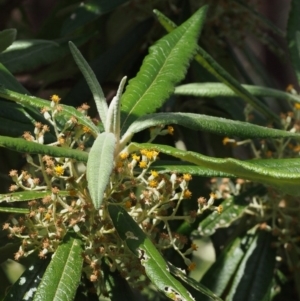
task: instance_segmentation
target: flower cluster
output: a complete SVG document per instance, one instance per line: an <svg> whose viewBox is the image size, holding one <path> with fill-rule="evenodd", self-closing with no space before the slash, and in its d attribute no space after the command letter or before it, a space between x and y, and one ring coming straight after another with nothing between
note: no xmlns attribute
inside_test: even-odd
<svg viewBox="0 0 300 301"><path fill-rule="evenodd" d="M84 251L82 255L84 259L83 271L92 282L97 283L96 287L100 287L103 279L102 265L103 259L108 264L111 271L119 270L120 274L135 287L142 288L148 282L141 260L130 252L120 238L110 218L108 210L108 204L117 204L123 207L143 230L162 254L168 247L176 250L187 266L187 270L193 270L196 266L189 258L191 253L197 249L196 245L190 242L188 238L172 231L170 221L181 220L191 223L206 209L213 209L221 213L221 208L213 206L213 193L205 206L203 202L198 202L198 211L193 211L182 214L180 209L182 202L192 199L192 193L189 189L189 183L192 179L191 174L161 173L150 166L159 158L159 152L154 149L142 149L138 152L129 154L124 149L115 159L114 167L104 195L104 199L99 211L94 208L87 186L85 169L80 168L77 162L68 158L57 158L47 155L38 155L33 158L27 154L28 169L23 171L11 170L10 177L14 183L9 190L13 193L18 190L35 192L35 198L28 201L29 214L24 217L13 216L2 227L8 231L10 237L18 237L21 241L21 246L15 256L16 260L38 250L40 259L55 251L68 231L74 231L83 242L84 246ZM84 149L86 143L91 135L88 128L79 124L75 117L71 117L63 126L57 124L56 115L63 111L63 107L59 104L60 98L56 95L52 95L50 107L42 110L45 118L54 129L57 141L50 144L54 147L75 148ZM45 143L41 138L50 127L37 123L34 131L35 137L28 133L23 134L25 139L39 143ZM170 126L165 130L159 128L158 134L173 134L174 128ZM78 110L85 115L89 106L83 105Z"/></svg>

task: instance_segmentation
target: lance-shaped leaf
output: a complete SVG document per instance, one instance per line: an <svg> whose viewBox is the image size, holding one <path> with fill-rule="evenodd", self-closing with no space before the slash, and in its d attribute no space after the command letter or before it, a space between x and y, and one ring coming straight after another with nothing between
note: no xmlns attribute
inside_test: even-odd
<svg viewBox="0 0 300 301"><path fill-rule="evenodd" d="M93 71L89 65L75 45L71 42L69 42L69 46L74 59L77 65L85 78L88 85L93 95L94 100L100 117L104 125L106 122L106 117L108 108L105 97L103 93L102 89Z"/></svg>
<svg viewBox="0 0 300 301"><path fill-rule="evenodd" d="M111 173L114 165L114 156L116 144L116 138L112 133L108 133L104 132L99 135L96 139L93 145L89 154L87 165L87 174L88 186L93 203L96 209L100 208L102 201L104 197L105 190L109 182Z"/></svg>
<svg viewBox="0 0 300 301"><path fill-rule="evenodd" d="M54 254L52 260L47 269L34 297L34 301L50 301L57 300L66 301L73 300L78 286L79 285L81 276L83 259L82 254L82 248L81 241L69 235L67 235L62 244L58 248Z"/></svg>
<svg viewBox="0 0 300 301"><path fill-rule="evenodd" d="M269 118L275 120L279 123L280 122L278 116L274 113L266 106L256 98L250 94L247 90L242 87L239 82L235 79L220 65L203 49L200 47L198 47L196 57L195 55L195 60L200 64L219 80L225 84L244 100L251 105L260 112ZM171 32L177 28L176 24L170 20L160 12L157 10L153 10L162 26L169 32Z"/></svg>
<svg viewBox="0 0 300 301"><path fill-rule="evenodd" d="M13 138L4 136L0 136L0 146L19 152L23 153L38 154L47 155L55 157L60 157L71 158L81 162L87 162L88 153L82 151L65 148L54 146L49 146L40 144L35 142L27 141L21 138Z"/></svg>
<svg viewBox="0 0 300 301"><path fill-rule="evenodd" d="M11 100L22 105L27 108L33 107L38 108L44 108L42 107L50 108L50 102L46 100L34 96L30 96L22 94L0 87L0 97L6 99ZM99 130L92 121L73 107L65 105L61 105L62 107L64 116L69 118L74 117L78 120L78 123L83 125L91 129L92 133L96 136L99 132Z"/></svg>
<svg viewBox="0 0 300 301"><path fill-rule="evenodd" d="M169 267L172 274L179 278L187 284L203 294L211 300L220 301L222 301L222 299L220 298L211 291L206 287L192 278L188 277L184 272L170 263L168 263L168 267Z"/></svg>
<svg viewBox="0 0 300 301"><path fill-rule="evenodd" d="M227 296L227 300L238 300L253 301L262 300L268 295L270 295L270 290L274 271L276 250L275 248L271 248L272 234L268 232L259 231L261 232L256 233L255 238L249 247L235 274L232 285L230 286L230 290Z"/></svg>
<svg viewBox="0 0 300 301"><path fill-rule="evenodd" d="M0 53L2 52L11 45L14 41L16 37L17 31L16 29L6 29L0 32Z"/></svg>
<svg viewBox="0 0 300 301"><path fill-rule="evenodd" d="M109 205L108 208L112 221L119 235L129 248L136 256L141 257L141 262L145 269L147 275L154 285L155 285L171 299L176 300L195 301L195 300L181 283L172 276L170 272L167 264L159 252L147 236L127 212L125 209L117 205Z"/></svg>
<svg viewBox="0 0 300 301"><path fill-rule="evenodd" d="M251 229L243 238L238 237L229 245L225 248L214 263L206 273L202 279L200 283L208 288L218 296L221 296L227 287L235 273L240 263L245 255L246 251L255 239L254 232L255 234L255 229ZM196 296L199 300L208 301L207 297L202 295Z"/></svg>
<svg viewBox="0 0 300 301"><path fill-rule="evenodd" d="M189 95L214 98L215 97L239 97L235 92L226 85L222 83L191 83L176 87L174 93L178 95ZM242 85L248 92L255 96L264 97L272 97L276 99L281 99L294 102L300 103L300 97L297 95L295 95L274 89L264 87L260 86L248 85Z"/></svg>
<svg viewBox="0 0 300 301"><path fill-rule="evenodd" d="M300 175L300 158L290 159L262 159L242 161L230 158L224 159L215 158L189 151L185 151L179 150L170 146L153 144L148 143L144 144L131 143L128 147L128 152L133 152L143 148L144 149L155 149L158 151L192 163L212 169L235 175L237 177L246 179L272 186L290 194L300 195L299 185Z"/></svg>
<svg viewBox="0 0 300 301"><path fill-rule="evenodd" d="M113 98L111 102L108 110L107 117L105 125L105 131L113 133L119 142L120 134L120 117L121 101L121 97L126 81L127 77L123 77L120 83L116 96Z"/></svg>
<svg viewBox="0 0 300 301"><path fill-rule="evenodd" d="M292 0L290 10L287 27L287 38L288 46L292 63L298 80L298 83L300 83L300 49L297 44L300 42L299 39L299 35L297 38L297 32L300 32L300 17L299 19L300 11L300 2L296 0Z"/></svg>
<svg viewBox="0 0 300 301"><path fill-rule="evenodd" d="M42 198L48 195L51 195L52 192L50 191L23 191L19 192L15 192L6 194L0 194L0 203L3 202L10 202L8 203L25 201ZM62 196L68 196L70 192L68 191L59 191L59 195Z"/></svg>
<svg viewBox="0 0 300 301"><path fill-rule="evenodd" d="M184 78L189 62L195 53L197 45L197 40L205 18L207 7L203 7L184 23L171 33L161 39L155 44L149 48L149 55L145 58L140 70L135 78L130 80L122 99L122 127L121 131L123 134L133 121L139 117L145 114L151 113L161 106L174 90L174 85Z"/></svg>
<svg viewBox="0 0 300 301"><path fill-rule="evenodd" d="M231 120L223 118L191 113L157 113L155 114L151 114L141 117L131 124L127 131L122 138L121 143L123 146L130 140L133 134L154 126L170 124L178 124L194 130L202 130L225 136L238 136L244 138L291 138L300 139L300 134L296 133L268 128L245 122Z"/></svg>
<svg viewBox="0 0 300 301"><path fill-rule="evenodd" d="M7 207L3 207L1 206L0 208L0 212L13 213L24 214L28 214L30 212L29 209L25 208L19 208Z"/></svg>
<svg viewBox="0 0 300 301"><path fill-rule="evenodd" d="M234 177L234 175L232 174L226 173L219 171L214 170L203 166L198 166L198 165L187 162L179 161L171 161L159 160L152 163L150 167L161 173L173 173L173 172L182 174L187 173L200 176L207 177Z"/></svg>

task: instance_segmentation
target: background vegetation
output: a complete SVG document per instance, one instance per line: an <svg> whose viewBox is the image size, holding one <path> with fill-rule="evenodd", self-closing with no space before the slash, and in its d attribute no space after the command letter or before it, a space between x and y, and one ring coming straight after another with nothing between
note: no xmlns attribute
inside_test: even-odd
<svg viewBox="0 0 300 301"><path fill-rule="evenodd" d="M179 159L183 158L181 151L187 150L219 159L231 157L241 160L299 158L299 100L297 90L300 77L299 40L300 23L298 19L300 8L297 0L286 2L279 10L283 15L269 15L269 6L256 0L170 1L117 0L113 1L1 1L0 24L2 42L0 58L0 87L25 95L48 99L55 93L61 97L61 104L77 108L86 102L90 107L89 116L96 119L100 118L90 89L71 54L68 42L72 41L79 49L94 71L109 104L117 92L120 80L126 75L129 79L135 77L151 45L174 28L159 13L153 14L153 9L157 9L176 24L181 24L192 16L194 12L209 2L209 6L199 41L198 57L192 60L184 79L158 110L159 113L178 112L193 113L248 122L253 125L252 133L249 126L240 136L233 131L226 132L226 122L217 124L224 131L197 126L197 132L178 124L173 119L174 135L158 136L155 141L157 148L161 153L160 159L167 164L155 162L157 170L187 172L187 168L180 169L179 163L169 162L171 154ZM190 259L196 261L197 253L202 254L207 247L216 257L215 264L206 272L208 255L197 263L197 268L189 274L224 300L299 300L299 231L298 227L299 201L299 161L280 161L257 167L275 168L279 172L265 177L262 171L249 171L246 165L230 165L213 169L194 172L189 188L192 193L192 201L181 207L179 213L198 209L200 197L207 197L212 191L216 194L214 206L229 206L220 216L216 211L206 211L191 224L180 221L171 224L172 230L198 242L199 248ZM43 116L29 105L17 104L12 94L8 96L2 91L0 115L0 136L19 138L26 132L34 132L33 120L44 121ZM1 271L1 297L6 295L8 289L25 269L36 259L23 259L16 273L12 260L19 247L7 237L7 232L4 228L0 233ZM5 224L10 217L5 200L11 184L10 170L23 170L29 158L6 146L0 149L2 207L6 207L0 213L0 223ZM156 291L153 285L143 296L136 292L137 298L148 300L162 300L166 297ZM186 267L181 257L172 249L164 254L166 259L182 269ZM145 143L149 140L149 130L145 129L134 136L136 143ZM255 125L284 130L286 134L270 134L262 132ZM206 166L205 158L192 156L191 163ZM85 279L86 288L79 287L75 297L83 301L81 292L92 284ZM189 287L190 292L199 300L205 300L206 296ZM56 139L51 132L45 135L45 143L52 143ZM49 261L43 260L39 271L42 275ZM158 145L167 145L179 148L178 152L172 151ZM295 176L288 179L281 176L285 172ZM245 178L255 183L245 183L238 178ZM18 32L6 30L14 27ZM216 161L216 165L222 166L221 161ZM27 206L20 205L20 212ZM131 149L140 149L138 144ZM90 139L88 146L93 144ZM10 46L16 36L16 41Z"/></svg>

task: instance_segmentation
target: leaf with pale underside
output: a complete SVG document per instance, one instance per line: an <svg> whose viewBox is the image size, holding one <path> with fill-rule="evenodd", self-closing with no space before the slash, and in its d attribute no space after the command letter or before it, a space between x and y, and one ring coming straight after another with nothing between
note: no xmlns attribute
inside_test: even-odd
<svg viewBox="0 0 300 301"><path fill-rule="evenodd" d="M114 135L115 134L103 132L96 139L90 151L87 164L87 174L88 186L91 197L94 205L96 209L99 209L103 200L105 191L110 179L110 177L114 164L114 155L116 144L116 139Z"/></svg>

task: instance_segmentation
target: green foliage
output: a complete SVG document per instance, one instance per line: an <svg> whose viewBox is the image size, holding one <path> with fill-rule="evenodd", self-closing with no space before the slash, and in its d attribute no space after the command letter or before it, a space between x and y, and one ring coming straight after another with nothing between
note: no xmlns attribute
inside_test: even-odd
<svg viewBox="0 0 300 301"><path fill-rule="evenodd" d="M4 159L0 177L14 183L0 194L0 249L1 267L10 259L19 260L25 271L18 281L0 289L2 300L101 300L103 296L111 300L134 300L144 294L148 300L265 300L271 300L283 285L276 276L286 274L282 279L291 279L300 297L299 249L299 230L296 223L299 218L300 142L300 96L291 85L286 92L269 87L273 80L262 67L252 51L234 43L235 32L230 32L232 25L248 22L266 38L269 48L274 49L275 40L264 33L265 28L283 38L283 33L250 4L239 0L217 1L216 9L203 5L209 1L200 1L202 6L193 12L192 0L178 8L176 1L159 1L154 12L159 22L152 21L152 2L120 0L110 1L89 1L82 3L75 1L61 1L55 5L41 29L35 34L26 31L26 27L17 28L22 38L16 40L16 29L0 31L0 144ZM293 66L299 82L299 3L292 1L287 30L287 40ZM196 277L202 265L196 265L197 255L205 254L205 248L194 243L195 238L209 238L214 242L217 258L200 280ZM211 33L221 31L219 24L228 19L228 30L211 38ZM257 86L251 78L255 71L264 82ZM272 108L279 103L286 109L280 114ZM21 72L28 80L23 87L19 81ZM12 157L10 151L20 153L19 161ZM165 35L160 35L160 24L169 32ZM242 60L233 51L238 46ZM254 62L253 70L248 70L249 61ZM149 54L144 52L145 45L149 46ZM3 169L6 157L8 168ZM222 47L226 42L229 51Z"/></svg>
<svg viewBox="0 0 300 301"><path fill-rule="evenodd" d="M50 264L49 264L41 282L34 296L34 300L53 300L57 299L64 300L72 300L74 297L80 281L83 259L81 255L82 251L82 246L80 240L67 235L64 240L64 243L58 247Z"/></svg>

